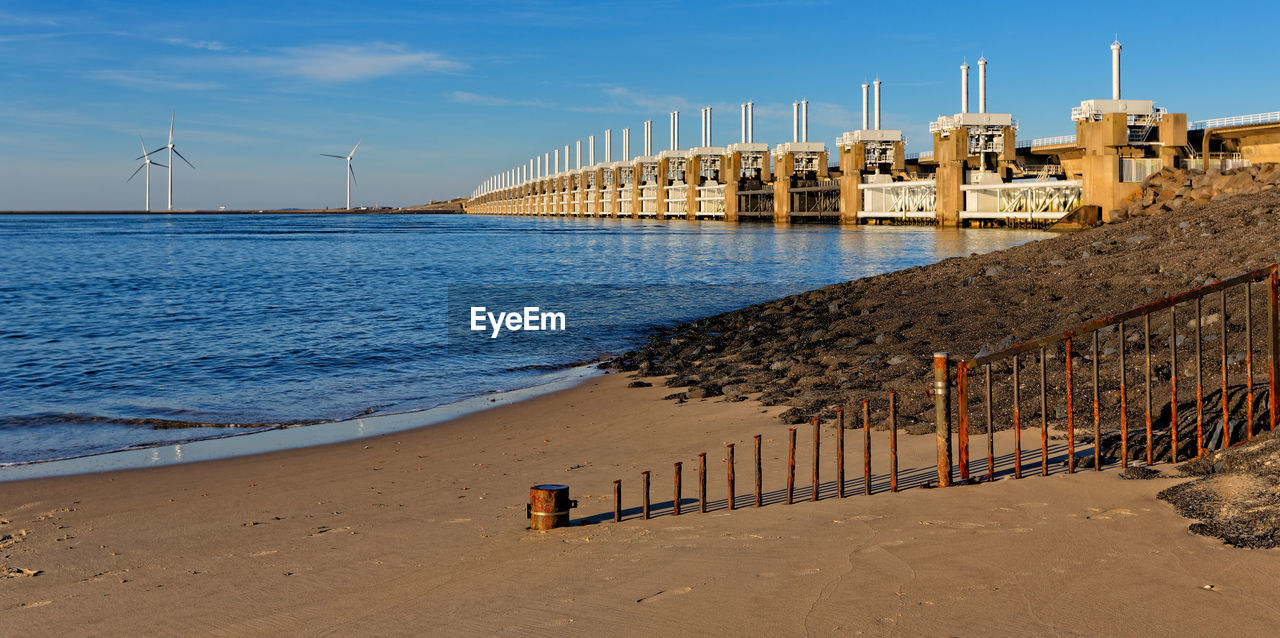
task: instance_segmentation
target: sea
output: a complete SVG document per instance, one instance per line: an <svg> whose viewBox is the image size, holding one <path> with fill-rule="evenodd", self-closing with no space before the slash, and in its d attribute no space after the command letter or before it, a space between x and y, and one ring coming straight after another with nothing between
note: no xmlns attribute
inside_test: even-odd
<svg viewBox="0 0 1280 638"><path fill-rule="evenodd" d="M485 396L522 397L591 375L600 360L642 344L653 332L683 322L835 283L976 253L998 250L1044 237L1042 231L919 227L806 225L451 215L225 214L145 215L0 215L0 468L56 466L58 461L235 436L237 454L316 443L303 433L329 423L419 413L451 415L485 406ZM369 434L362 427L343 430L337 439ZM410 427L430 420L401 418L387 421Z"/></svg>

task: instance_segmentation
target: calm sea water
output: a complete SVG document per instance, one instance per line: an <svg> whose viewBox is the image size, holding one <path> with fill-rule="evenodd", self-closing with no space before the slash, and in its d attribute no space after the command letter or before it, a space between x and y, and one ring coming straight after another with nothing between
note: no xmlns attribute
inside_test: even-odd
<svg viewBox="0 0 1280 638"><path fill-rule="evenodd" d="M425 409L490 392L539 385L563 373L563 367L630 348L651 329L832 283L1014 245L1042 236L1033 231L770 225L452 216L74 216L0 216L0 465L47 460L373 414ZM531 305L567 314L564 332L504 334L495 339L470 329L470 307L509 312Z"/></svg>

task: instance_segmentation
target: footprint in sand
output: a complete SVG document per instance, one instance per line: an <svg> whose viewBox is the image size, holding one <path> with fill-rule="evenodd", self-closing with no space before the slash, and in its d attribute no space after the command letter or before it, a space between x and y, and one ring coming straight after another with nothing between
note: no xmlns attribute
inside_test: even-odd
<svg viewBox="0 0 1280 638"><path fill-rule="evenodd" d="M1089 508L1084 518L1101 519L1108 519L1126 516L1137 516L1131 510L1122 508L1107 510L1101 510L1097 508Z"/></svg>
<svg viewBox="0 0 1280 638"><path fill-rule="evenodd" d="M4 580L25 577L34 577L43 573L42 570L34 570L22 568L6 566L0 570L0 580Z"/></svg>
<svg viewBox="0 0 1280 638"><path fill-rule="evenodd" d="M18 606L20 608L31 608L38 607L51 604L53 600L42 600L44 601L39 601L24 603Z"/></svg>
<svg viewBox="0 0 1280 638"><path fill-rule="evenodd" d="M643 598L637 600L636 603L651 603L666 597L674 595L683 594L691 591L692 587L687 586L668 590L664 590Z"/></svg>
<svg viewBox="0 0 1280 638"><path fill-rule="evenodd" d="M0 550L8 548L22 541L28 533L26 529L21 529L9 534L0 535Z"/></svg>
<svg viewBox="0 0 1280 638"><path fill-rule="evenodd" d="M338 528L330 528L326 526L320 526L316 531L308 535L309 537L313 537L321 535L329 532L336 531L344 531L349 530L352 528L349 526Z"/></svg>

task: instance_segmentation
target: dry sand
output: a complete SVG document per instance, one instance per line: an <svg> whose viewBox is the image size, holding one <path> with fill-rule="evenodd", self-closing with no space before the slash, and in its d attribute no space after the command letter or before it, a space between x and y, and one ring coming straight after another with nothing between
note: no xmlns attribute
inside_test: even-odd
<svg viewBox="0 0 1280 638"><path fill-rule="evenodd" d="M874 432L877 495L861 496L861 430L846 435L850 498L834 499L834 429L823 428L824 501L781 505L786 435L773 407L711 399L679 404L660 400L668 388L625 389L625 376L611 374L574 388L425 428L352 442L188 465L0 484L0 626L6 635L602 635L706 634L725 635L879 634L1018 635L1265 635L1280 624L1280 552L1234 549L1187 531L1187 522L1154 496L1172 480L1124 481L1115 470L1013 480L940 490L917 487L933 470L932 437L902 437L902 472L911 488L895 495L883 491L885 432ZM581 505L573 516L590 521L612 517L612 479L623 478L627 509L638 507L639 471L652 468L657 518L578 525L542 534L524 529L528 486L542 482L568 482ZM696 497L696 452L708 451L711 512L670 515L672 462L685 462L685 498ZM770 505L751 509L751 433L765 435L765 481ZM737 442L738 512L725 511L723 444ZM809 497L810 429L799 432L798 499ZM1008 452L1008 432L998 432L998 449Z"/></svg>

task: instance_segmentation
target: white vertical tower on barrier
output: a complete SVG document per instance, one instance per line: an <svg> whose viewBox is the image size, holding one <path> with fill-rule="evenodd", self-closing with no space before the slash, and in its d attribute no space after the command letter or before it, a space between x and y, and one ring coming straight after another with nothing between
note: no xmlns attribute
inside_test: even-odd
<svg viewBox="0 0 1280 638"><path fill-rule="evenodd" d="M1117 101L1121 100L1121 51L1122 47L1118 40L1113 42L1110 48L1112 52L1112 99Z"/></svg>
<svg viewBox="0 0 1280 638"><path fill-rule="evenodd" d="M980 57L978 62L979 70L979 113L986 113L987 108L986 73L987 62L985 57Z"/></svg>

